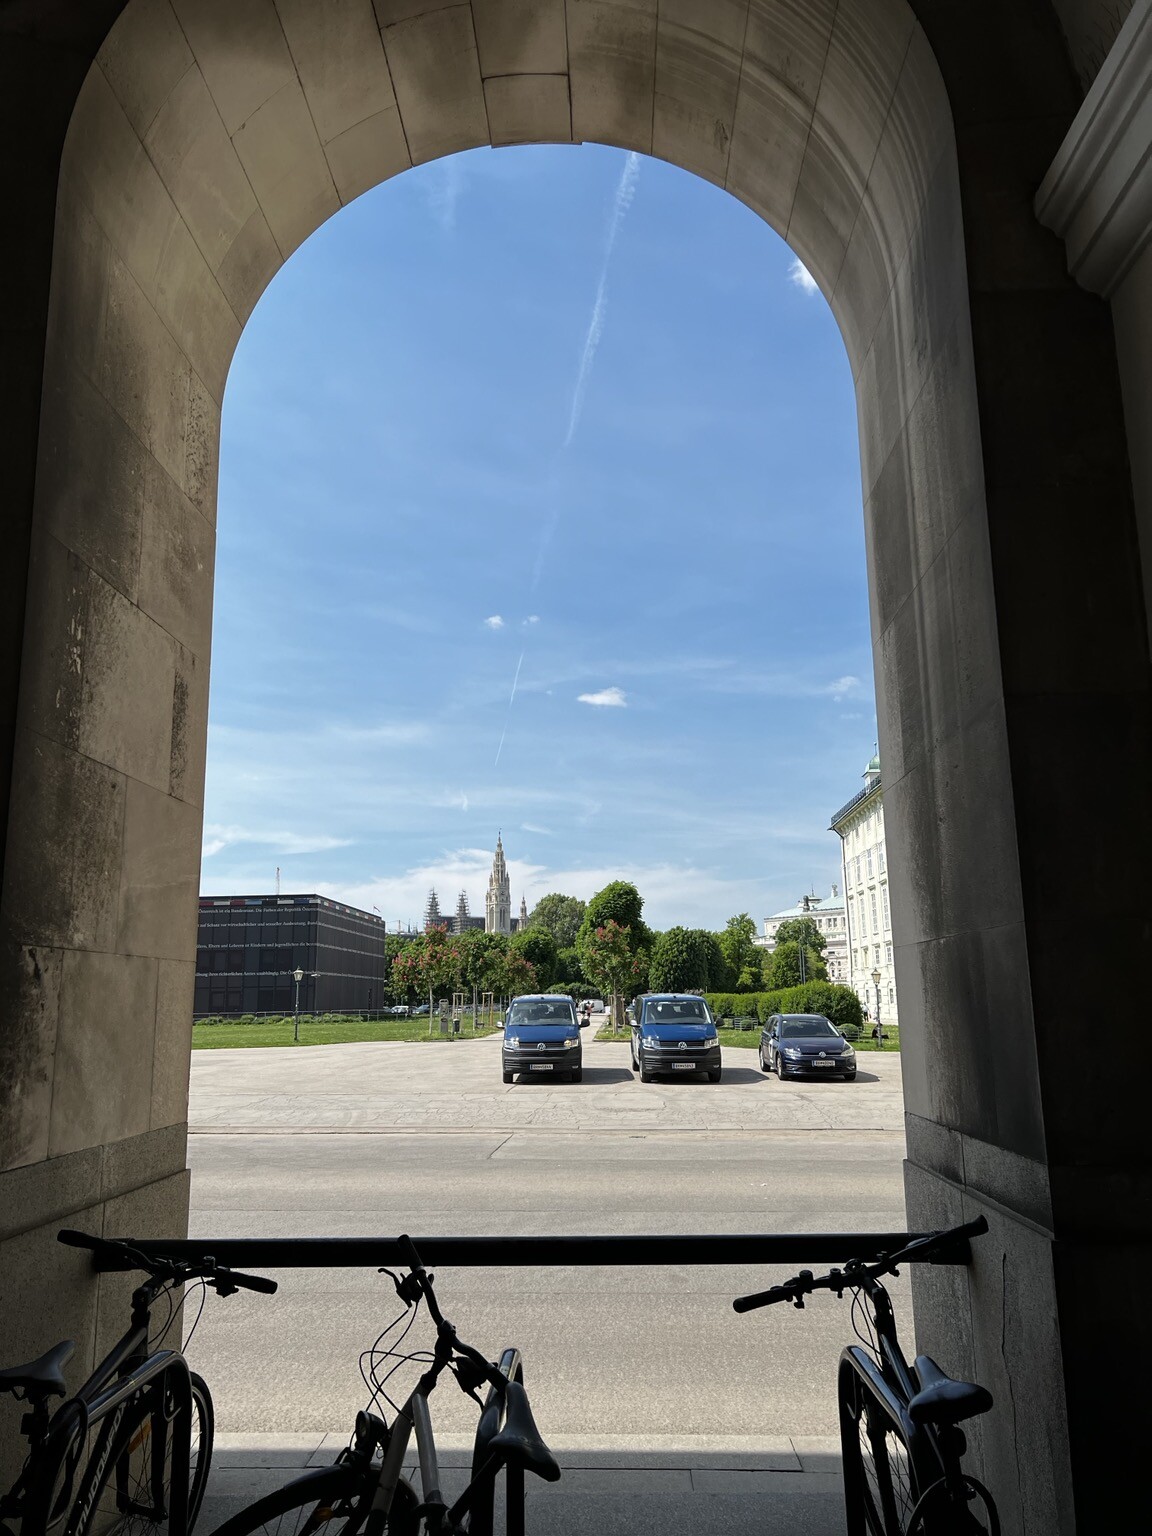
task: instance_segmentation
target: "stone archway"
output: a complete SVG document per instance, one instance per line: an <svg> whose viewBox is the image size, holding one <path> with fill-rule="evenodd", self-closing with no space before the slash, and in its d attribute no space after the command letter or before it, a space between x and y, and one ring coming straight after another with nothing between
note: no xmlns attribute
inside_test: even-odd
<svg viewBox="0 0 1152 1536"><path fill-rule="evenodd" d="M343 202L410 165L478 144L590 139L658 155L728 188L784 236L819 281L841 325L857 387L873 631L894 880L893 905L906 1040L910 1205L918 1223L985 1208L996 1230L960 1296L938 1280L921 1286L921 1329L962 1369L968 1353L1004 1407L985 1456L996 1491L1049 1530L1070 1502L1064 1374L1071 1360L1068 1289L1095 1252L1081 1184L1053 1173L1083 1164L1076 1107L1056 1053L1071 1022L1053 974L1085 905L1053 898L1045 819L1066 809L1044 768L1070 717L1090 723L1111 696L1129 704L1125 779L1098 822L1093 883L1131 877L1124 835L1149 843L1138 783L1149 758L1146 643L1109 330L1095 302L1069 288L1057 244L1021 215L1077 97L1048 7L1036 0L1011 19L972 5L963 20L922 0L470 0L109 0L107 36L76 27L73 56L52 55L71 117L56 180L50 300L41 353L39 437L28 521L29 562L3 896L4 983L14 1006L6 1043L5 1180L21 1210L12 1261L35 1273L60 1216L138 1230L178 1227L186 1205L183 1138L201 810L219 408L230 358L247 315L282 261ZM1097 629L1076 643L1032 600L1037 557L1051 601L1073 602L1082 582L1095 583ZM1086 562L1076 541L1077 485L1101 487L1109 500ZM1125 1167L1131 1139L1119 1124L1094 1141L1089 1159L1111 1176ZM1090 410L1062 408L1082 369L1101 383ZM1027 79L1003 63L1027 55ZM89 1301L74 1324L91 1336Z"/></svg>

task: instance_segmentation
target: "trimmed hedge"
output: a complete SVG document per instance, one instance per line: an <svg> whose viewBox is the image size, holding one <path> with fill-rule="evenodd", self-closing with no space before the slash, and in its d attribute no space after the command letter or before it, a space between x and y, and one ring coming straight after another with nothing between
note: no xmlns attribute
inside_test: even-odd
<svg viewBox="0 0 1152 1536"><path fill-rule="evenodd" d="M801 986L758 993L706 993L706 999L714 1015L719 1018L734 1019L755 1016L761 1024L775 1013L809 1013L822 1014L840 1028L854 1027L859 1032L863 1022L862 1006L854 991L846 986L825 982L810 982Z"/></svg>

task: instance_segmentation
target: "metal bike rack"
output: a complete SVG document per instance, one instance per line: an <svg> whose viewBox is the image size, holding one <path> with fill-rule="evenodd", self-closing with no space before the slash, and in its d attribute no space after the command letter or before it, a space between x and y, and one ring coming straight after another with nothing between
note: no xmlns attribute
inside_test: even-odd
<svg viewBox="0 0 1152 1536"><path fill-rule="evenodd" d="M872 1259L899 1250L924 1233L888 1232L764 1234L685 1234L654 1236L412 1236L424 1264L459 1268L508 1267L678 1266L832 1264L855 1258ZM123 1239L151 1258L168 1257L189 1261L211 1257L219 1264L238 1269L369 1267L405 1267L397 1237ZM952 1265L969 1263L969 1245L964 1239L925 1263ZM130 1268L130 1263L107 1263L93 1256L97 1269Z"/></svg>

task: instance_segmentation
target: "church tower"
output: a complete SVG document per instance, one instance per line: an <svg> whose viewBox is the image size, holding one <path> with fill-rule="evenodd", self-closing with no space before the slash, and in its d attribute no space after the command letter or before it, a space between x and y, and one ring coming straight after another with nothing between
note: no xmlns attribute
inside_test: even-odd
<svg viewBox="0 0 1152 1536"><path fill-rule="evenodd" d="M498 839L486 896L485 931L506 934L511 933L511 904L510 883L500 834Z"/></svg>
<svg viewBox="0 0 1152 1536"><path fill-rule="evenodd" d="M528 924L528 911L525 898L522 894L520 910L518 931L526 931Z"/></svg>

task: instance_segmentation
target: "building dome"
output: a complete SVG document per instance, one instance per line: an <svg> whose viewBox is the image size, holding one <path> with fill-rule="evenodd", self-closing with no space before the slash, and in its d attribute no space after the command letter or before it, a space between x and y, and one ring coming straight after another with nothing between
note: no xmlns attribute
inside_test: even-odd
<svg viewBox="0 0 1152 1536"><path fill-rule="evenodd" d="M879 756L877 751L869 761L865 770L865 776L872 774L879 774L881 769Z"/></svg>

